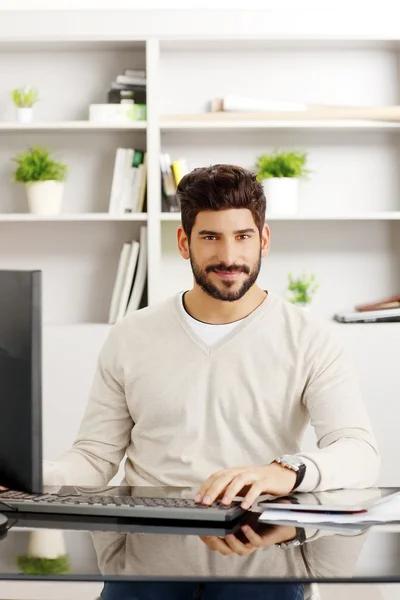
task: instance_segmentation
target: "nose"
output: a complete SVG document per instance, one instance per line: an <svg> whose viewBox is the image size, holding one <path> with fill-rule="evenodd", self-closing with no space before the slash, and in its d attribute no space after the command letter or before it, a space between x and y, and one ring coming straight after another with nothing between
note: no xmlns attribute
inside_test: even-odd
<svg viewBox="0 0 400 600"><path fill-rule="evenodd" d="M235 259L236 259L234 247L234 242L229 240L230 239L225 239L220 242L218 249L218 261L228 267L235 263Z"/></svg>

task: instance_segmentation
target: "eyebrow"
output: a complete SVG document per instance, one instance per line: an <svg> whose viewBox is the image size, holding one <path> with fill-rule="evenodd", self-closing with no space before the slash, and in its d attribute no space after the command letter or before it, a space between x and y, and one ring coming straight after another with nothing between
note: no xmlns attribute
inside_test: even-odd
<svg viewBox="0 0 400 600"><path fill-rule="evenodd" d="M202 230L197 234L200 235L215 235L222 236L223 234L224 233L208 230ZM245 228L247 229L236 230L233 232L235 235L242 234L255 233L255 230L252 228Z"/></svg>

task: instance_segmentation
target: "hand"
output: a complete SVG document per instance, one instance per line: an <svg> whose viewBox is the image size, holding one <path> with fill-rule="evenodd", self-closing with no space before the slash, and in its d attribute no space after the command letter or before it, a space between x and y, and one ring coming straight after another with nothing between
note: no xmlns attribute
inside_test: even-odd
<svg viewBox="0 0 400 600"><path fill-rule="evenodd" d="M0 492L5 491L7 491L7 488L0 486Z"/></svg>
<svg viewBox="0 0 400 600"><path fill-rule="evenodd" d="M295 472L277 463L272 463L266 466L256 467L241 467L223 470L216 473L206 480L197 493L195 497L195 501L206 505L210 505L218 498L223 496L222 503L229 506L236 495L246 496L241 504L242 509L246 509L250 508L257 498L263 494L270 494L278 496L284 496L291 492L295 484L296 478Z"/></svg>
<svg viewBox="0 0 400 600"><path fill-rule="evenodd" d="M235 534L230 534L223 538L215 536L200 536L200 538L211 550L216 551L225 556L232 555L249 556L257 550L265 547L294 539L297 533L295 527L291 526L270 526L266 533L259 534L251 525L243 525L241 528L245 537L245 541L240 540Z"/></svg>

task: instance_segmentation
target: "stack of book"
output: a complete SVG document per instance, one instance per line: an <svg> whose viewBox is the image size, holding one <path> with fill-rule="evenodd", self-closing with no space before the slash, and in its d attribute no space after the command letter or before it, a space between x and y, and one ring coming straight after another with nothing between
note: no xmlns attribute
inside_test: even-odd
<svg viewBox="0 0 400 600"><path fill-rule="evenodd" d="M135 106L135 114L136 120L146 120L146 114L147 95L146 90L146 71L143 69L124 69L122 74L117 75L108 92L108 103L113 104L130 104Z"/></svg>
<svg viewBox="0 0 400 600"><path fill-rule="evenodd" d="M188 165L186 159L182 158L172 161L168 153L160 153L160 160L161 175L162 209L163 212L178 212L180 209L176 194L177 186L184 175L189 172Z"/></svg>
<svg viewBox="0 0 400 600"><path fill-rule="evenodd" d="M141 121L146 120L147 109L146 78L146 74L144 70L138 69L125 69L121 75L120 73L112 83L107 95L107 101L103 103L89 104L89 120L96 122L109 122L124 123L132 121Z"/></svg>
<svg viewBox="0 0 400 600"><path fill-rule="evenodd" d="M146 151L122 148L118 148L116 152L109 204L109 213L116 215L145 211L147 168L147 156Z"/></svg>
<svg viewBox="0 0 400 600"><path fill-rule="evenodd" d="M348 323L388 322L400 322L400 295L395 295L372 303L356 305L353 311L341 312L334 315L334 319L339 322Z"/></svg>
<svg viewBox="0 0 400 600"><path fill-rule="evenodd" d="M140 242L134 239L124 243L121 249L112 296L109 313L108 323L112 324L115 323L125 316L140 308L146 304L147 254L147 226L142 226L140 230Z"/></svg>

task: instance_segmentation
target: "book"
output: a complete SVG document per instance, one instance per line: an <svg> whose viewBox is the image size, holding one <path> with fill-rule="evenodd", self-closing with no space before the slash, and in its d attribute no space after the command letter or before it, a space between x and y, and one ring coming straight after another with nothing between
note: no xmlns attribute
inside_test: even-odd
<svg viewBox="0 0 400 600"><path fill-rule="evenodd" d="M136 208L137 212L143 212L144 208L146 195L147 177L147 154L145 151L143 158L143 162L139 167L139 171L140 183L138 193Z"/></svg>
<svg viewBox="0 0 400 600"><path fill-rule="evenodd" d="M179 208L176 193L176 185L172 169L170 155L167 153L161 153L160 156L161 180L162 206L162 210L165 212L174 212L179 211Z"/></svg>
<svg viewBox="0 0 400 600"><path fill-rule="evenodd" d="M400 295L396 295L381 300L373 303L364 304L356 305L355 309L360 312L370 311L375 310L382 310L394 308L400 308Z"/></svg>
<svg viewBox="0 0 400 600"><path fill-rule="evenodd" d="M140 243L133 239L130 245L130 250L125 272L124 279L118 304L118 308L115 321L116 322L125 316L131 292L134 282L140 247Z"/></svg>
<svg viewBox="0 0 400 600"><path fill-rule="evenodd" d="M142 226L140 229L140 249L137 268L130 297L126 311L126 315L138 309L139 309L146 286L147 272L147 226Z"/></svg>
<svg viewBox="0 0 400 600"><path fill-rule="evenodd" d="M143 211L145 199L147 176L147 159L146 154L143 150L139 150L123 148L118 148L116 152L109 204L109 214L124 214Z"/></svg>
<svg viewBox="0 0 400 600"><path fill-rule="evenodd" d="M134 76L126 75L118 75L116 78L115 83L120 84L132 86L135 86L146 85L146 79L143 77Z"/></svg>
<svg viewBox="0 0 400 600"><path fill-rule="evenodd" d="M182 158L180 159L174 160L171 165L174 178L176 186L178 185L183 176L189 172L189 168L186 159Z"/></svg>
<svg viewBox="0 0 400 600"><path fill-rule="evenodd" d="M215 98L211 101L210 112L233 111L250 111L273 111L277 112L284 111L305 111L308 109L307 104L273 100L266 98L261 98L245 97L234 95L228 95L222 98Z"/></svg>
<svg viewBox="0 0 400 600"><path fill-rule="evenodd" d="M226 121L247 122L269 120L273 121L286 120L306 121L333 120L365 120L391 122L400 122L400 105L392 106L342 107L325 107L311 106L304 110L269 110L265 109L259 110L250 110L252 109L229 111L225 110L212 112L191 113L183 114L168 114L162 116L162 122L176 121L185 122L222 122Z"/></svg>
<svg viewBox="0 0 400 600"><path fill-rule="evenodd" d="M121 249L118 265L111 301L108 320L108 324L112 324L116 322L122 289L124 284L127 265L131 251L131 242L125 242Z"/></svg>
<svg viewBox="0 0 400 600"><path fill-rule="evenodd" d="M135 151L134 149L125 149L124 158L125 156L122 178L122 188L118 203L118 207L117 210L118 214L121 214L133 212L132 200L132 196L131 189L133 184L134 172L132 168Z"/></svg>
<svg viewBox="0 0 400 600"><path fill-rule="evenodd" d="M127 76L128 77L135 77L143 79L146 79L146 70L144 69L132 69L128 68L123 70L123 75Z"/></svg>
<svg viewBox="0 0 400 600"><path fill-rule="evenodd" d="M124 178L126 155L126 149L122 148L118 148L116 152L111 190L110 196L109 207L109 214L118 214L120 209L120 205L122 202L123 187L124 183Z"/></svg>

